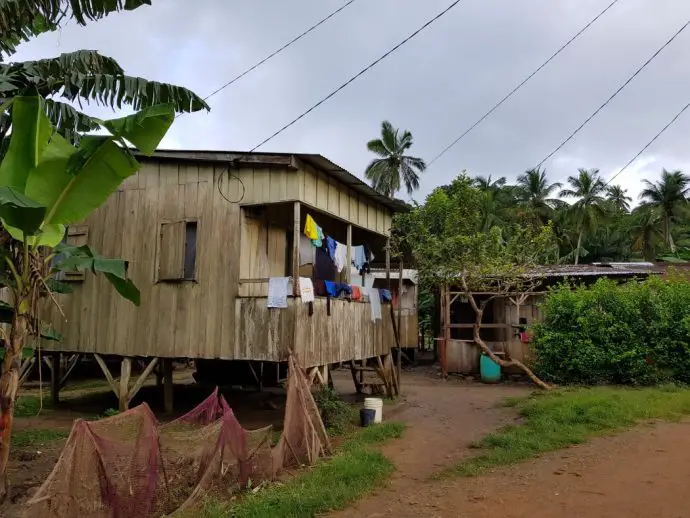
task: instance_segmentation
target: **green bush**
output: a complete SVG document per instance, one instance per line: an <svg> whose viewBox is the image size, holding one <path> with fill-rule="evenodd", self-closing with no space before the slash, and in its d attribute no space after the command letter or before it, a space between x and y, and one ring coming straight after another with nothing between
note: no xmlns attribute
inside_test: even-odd
<svg viewBox="0 0 690 518"><path fill-rule="evenodd" d="M357 410L341 399L339 395L334 390L326 387L319 390L314 393L314 398L329 435L335 436L342 435L351 429L357 418Z"/></svg>
<svg viewBox="0 0 690 518"><path fill-rule="evenodd" d="M641 283L632 281L622 284L603 278L593 285L574 288L565 284L552 290L542 306L543 321L534 328L535 335L532 343L535 369L540 376L549 381L561 383L650 385L669 381L690 382L690 283L680 278L672 278L668 280L652 279Z"/></svg>

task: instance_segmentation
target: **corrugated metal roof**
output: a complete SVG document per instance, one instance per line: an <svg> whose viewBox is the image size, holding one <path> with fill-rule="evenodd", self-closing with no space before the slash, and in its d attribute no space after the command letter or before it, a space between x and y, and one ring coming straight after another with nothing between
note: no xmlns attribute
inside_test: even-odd
<svg viewBox="0 0 690 518"><path fill-rule="evenodd" d="M643 274L650 274L654 273L651 267L642 268L624 267L621 263L614 266L611 264L598 263L596 264L572 265L552 265L540 266L525 273L528 275L551 277L564 277L571 276L575 277L588 276L631 276Z"/></svg>
<svg viewBox="0 0 690 518"><path fill-rule="evenodd" d="M380 194L356 176L319 154L254 152L201 150L173 150L159 149L152 157L187 160L196 160L216 162L236 162L267 163L279 158L282 165L289 165L292 156L310 165L334 178L341 183L395 212L401 212L409 210L410 206L401 200L389 198ZM145 160L145 156L136 154Z"/></svg>

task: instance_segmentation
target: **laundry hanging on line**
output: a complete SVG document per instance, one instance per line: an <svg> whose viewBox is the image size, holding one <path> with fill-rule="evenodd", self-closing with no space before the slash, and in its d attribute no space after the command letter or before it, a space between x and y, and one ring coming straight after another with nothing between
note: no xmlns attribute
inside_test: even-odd
<svg viewBox="0 0 690 518"><path fill-rule="evenodd" d="M315 301L314 292L314 287L311 278L305 277L300 277L299 280L300 296L303 303L307 303Z"/></svg>
<svg viewBox="0 0 690 518"><path fill-rule="evenodd" d="M283 309L288 307L287 299L288 293L289 277L274 277L269 278L267 308L279 308Z"/></svg>

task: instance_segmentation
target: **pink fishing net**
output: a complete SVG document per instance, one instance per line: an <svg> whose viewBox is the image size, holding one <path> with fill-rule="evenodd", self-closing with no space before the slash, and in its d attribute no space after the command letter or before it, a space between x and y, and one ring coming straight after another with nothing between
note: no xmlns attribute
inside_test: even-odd
<svg viewBox="0 0 690 518"><path fill-rule="evenodd" d="M272 450L270 445L271 427L250 431L244 429L223 397L216 390L196 408L174 421L160 426L148 406L144 404L116 416L97 421L76 420L63 451L50 475L27 505L24 513L25 517L108 517L119 518L148 517L179 514L201 504L209 496L227 499L252 485L271 480L285 467L312 464L322 455L329 453L329 442L307 382L295 359L291 357L284 428L277 446Z"/></svg>

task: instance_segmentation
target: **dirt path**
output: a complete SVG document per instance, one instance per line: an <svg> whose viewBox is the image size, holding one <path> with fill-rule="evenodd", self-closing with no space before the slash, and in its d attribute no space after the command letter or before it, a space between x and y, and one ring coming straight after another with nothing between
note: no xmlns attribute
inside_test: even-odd
<svg viewBox="0 0 690 518"><path fill-rule="evenodd" d="M430 377L428 372L404 373L403 384L406 402L397 411L389 412L384 407L384 418L408 422L408 427L402 439L384 448L383 452L395 463L397 470L387 488L361 501L354 507L331 515L341 517L384 516L396 514L399 509L410 509L411 500L425 501L427 497L419 488L429 487L425 481L429 476L469 453L468 445L493 430L516 419L514 411L500 407L499 403L506 397L528 395L532 389L521 385L486 385L463 383L452 380L445 381Z"/></svg>
<svg viewBox="0 0 690 518"><path fill-rule="evenodd" d="M384 452L396 465L397 471L387 488L363 500L350 509L329 515L341 517L448 517L483 518L487 516L499 516L507 518L619 518L682 518L690 516L690 493L686 488L690 477L690 422L645 424L618 435L596 439L587 444L552 453L519 465L502 468L482 477L430 481L427 476L473 452L466 447L470 442L514 418L510 411L494 405L504 397L525 394L530 390L519 387L468 385L439 382L415 375L408 375L406 391L408 402L393 419L406 421L409 427L403 439L385 448Z"/></svg>

